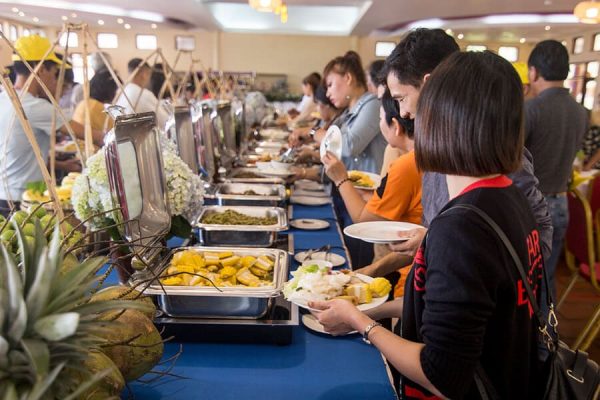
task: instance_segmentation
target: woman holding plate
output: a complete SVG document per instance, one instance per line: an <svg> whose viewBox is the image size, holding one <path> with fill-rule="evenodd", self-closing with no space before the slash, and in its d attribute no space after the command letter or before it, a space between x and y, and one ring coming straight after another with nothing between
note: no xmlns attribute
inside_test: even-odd
<svg viewBox="0 0 600 400"><path fill-rule="evenodd" d="M402 315L402 337L394 335L344 300L308 303L310 307L321 310L315 314L327 331L336 334L356 330L380 350L387 359L403 376L401 387L403 398L480 398L475 376L486 378L501 399L533 399L541 397L544 385L538 385L541 372L537 354L537 328L531 313L530 301L540 301L522 294L523 282L511 255L499 235L472 207L477 207L489 216L505 234L528 274L527 280L536 294L540 290L543 261L537 224L526 198L506 175L519 168L523 149L523 97L520 79L511 64L493 53L487 52L455 52L435 69L423 87L418 101L415 128L415 153L417 166L423 171L444 173L451 199L433 221L415 257L415 264L407 280Z"/></svg>

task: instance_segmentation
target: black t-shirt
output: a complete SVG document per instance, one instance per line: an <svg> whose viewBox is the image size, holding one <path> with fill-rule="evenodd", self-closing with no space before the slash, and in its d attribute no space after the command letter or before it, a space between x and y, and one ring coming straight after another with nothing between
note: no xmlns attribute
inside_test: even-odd
<svg viewBox="0 0 600 400"><path fill-rule="evenodd" d="M426 344L420 356L423 370L428 379L442 393L451 399L479 398L473 379L475 368L479 361L502 399L534 399L540 397L537 381L540 367L537 358L537 330L529 304L527 295L515 265L500 239L481 217L469 210L456 209L435 218L415 258L415 262L406 283L401 335L406 339ZM440 214L457 204L472 204L486 212L502 229L510 240L528 271L529 281L536 296L541 285L543 262L539 235L534 217L522 192L505 176L477 182L447 204ZM402 387L405 399L434 398L429 392L405 378Z"/></svg>

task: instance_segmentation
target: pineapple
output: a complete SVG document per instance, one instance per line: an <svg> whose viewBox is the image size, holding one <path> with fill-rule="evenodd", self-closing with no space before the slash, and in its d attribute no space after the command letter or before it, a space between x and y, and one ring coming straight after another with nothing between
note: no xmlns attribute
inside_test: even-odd
<svg viewBox="0 0 600 400"><path fill-rule="evenodd" d="M82 365L89 364L92 357L91 351L102 348L102 333L110 329L115 322L98 320L97 314L112 310L133 309L147 310L148 306L136 301L120 300L89 302L92 288L98 280L97 271L107 261L102 258L92 258L62 274L63 253L60 247L60 231L56 227L48 246L40 221L35 221L33 236L25 236L17 220L12 224L17 240L18 262L8 249L0 242L0 399L72 399L81 397L106 398L118 395L123 385L115 385L112 378L110 390L101 386L109 374L114 378L115 366L81 374Z"/></svg>

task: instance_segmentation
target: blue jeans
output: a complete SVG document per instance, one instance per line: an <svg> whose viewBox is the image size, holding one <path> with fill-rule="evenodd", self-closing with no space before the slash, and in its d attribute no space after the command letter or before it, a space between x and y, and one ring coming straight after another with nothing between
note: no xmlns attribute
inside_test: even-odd
<svg viewBox="0 0 600 400"><path fill-rule="evenodd" d="M559 194L555 195L544 195L548 206L548 210L552 220L553 229L552 246L552 251L550 256L546 263L545 268L553 300L556 301L555 273L559 258L563 249L564 240L569 220L568 203L566 194ZM545 297L542 297L542 304L545 303ZM541 294L545 296L544 289Z"/></svg>

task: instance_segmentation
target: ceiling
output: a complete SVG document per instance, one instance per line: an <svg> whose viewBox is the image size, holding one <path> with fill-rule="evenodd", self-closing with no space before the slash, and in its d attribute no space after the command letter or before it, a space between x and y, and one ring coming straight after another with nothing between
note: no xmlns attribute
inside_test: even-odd
<svg viewBox="0 0 600 400"><path fill-rule="evenodd" d="M166 26L187 29L191 29L290 34L397 36L416 26L441 27L464 35L465 40L482 41L518 42L522 37L531 42L545 38L570 36L582 31L595 30L596 26L578 24L570 15L578 0L362 0L287 0L289 19L285 25L281 23L277 15L253 11L244 0L178 0L174 1L154 0L90 0L0 0L0 16L6 17L41 26L60 26L65 19L72 22L85 22L97 27L102 23L105 28L117 28L126 24L135 30L159 29ZM499 20L490 21L489 15L502 15ZM520 17L506 14L527 14ZM554 14L562 14L558 21Z"/></svg>

